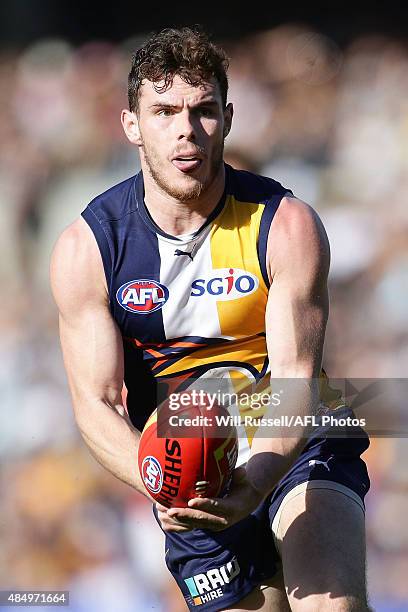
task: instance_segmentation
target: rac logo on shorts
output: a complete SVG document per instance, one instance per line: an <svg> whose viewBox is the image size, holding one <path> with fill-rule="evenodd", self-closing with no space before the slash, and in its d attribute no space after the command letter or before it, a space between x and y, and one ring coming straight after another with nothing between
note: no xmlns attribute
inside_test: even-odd
<svg viewBox="0 0 408 612"><path fill-rule="evenodd" d="M221 567L208 570L207 572L198 574L184 580L188 588L193 601L194 605L198 606L223 596L223 592L222 587L231 582L239 575L240 569L237 558L233 557L231 561Z"/></svg>
<svg viewBox="0 0 408 612"><path fill-rule="evenodd" d="M204 275L200 278L194 280L191 286L191 297L211 296L218 301L226 301L233 300L244 297L253 293L259 287L259 281L257 277L251 273L238 268L223 268L212 270L211 274Z"/></svg>
<svg viewBox="0 0 408 612"><path fill-rule="evenodd" d="M123 284L117 291L116 296L118 303L126 310L138 314L149 314L162 308L168 299L169 295L169 291L166 286L153 280L147 279L138 279Z"/></svg>

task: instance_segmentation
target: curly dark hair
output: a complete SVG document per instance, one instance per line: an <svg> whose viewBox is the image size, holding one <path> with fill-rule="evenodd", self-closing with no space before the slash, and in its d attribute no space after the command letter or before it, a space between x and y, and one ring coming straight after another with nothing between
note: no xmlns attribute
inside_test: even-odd
<svg viewBox="0 0 408 612"><path fill-rule="evenodd" d="M228 66L228 59L225 52L210 41L208 36L198 25L193 28L185 27L179 29L167 28L151 36L133 55L131 68L128 79L128 93L129 107L131 111L137 111L140 89L143 79L147 79L155 84L156 91L165 91L172 83L174 76L178 75L187 83L193 86L198 86L213 77L218 81L224 108L227 102L228 82L227 74ZM163 81L163 85L157 86L158 81Z"/></svg>

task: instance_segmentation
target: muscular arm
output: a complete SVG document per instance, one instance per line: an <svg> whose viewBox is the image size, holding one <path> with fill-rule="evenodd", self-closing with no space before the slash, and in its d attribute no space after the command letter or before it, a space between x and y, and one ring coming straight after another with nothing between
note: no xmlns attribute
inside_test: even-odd
<svg viewBox="0 0 408 612"><path fill-rule="evenodd" d="M124 369L122 340L117 327L110 314L102 262L94 237L84 220L80 218L62 233L53 251L51 262L51 286L59 311L60 335L63 354L77 424L84 440L97 461L118 478L146 495L139 475L137 465L137 450L140 434L132 425L125 411L121 396Z"/></svg>
<svg viewBox="0 0 408 612"><path fill-rule="evenodd" d="M303 417L313 414L318 398L318 378L320 373L325 331L329 311L327 284L330 257L328 240L322 224L316 213L306 204L293 198L285 198L278 209L270 231L267 257L271 282L266 312L266 334L271 373L271 391L283 390L280 406L274 411L274 416L284 414ZM274 430L272 437L267 437L267 428L260 429L254 439L247 471L252 484L264 494L270 491L276 483L289 469L304 446L308 432L306 424L295 428Z"/></svg>

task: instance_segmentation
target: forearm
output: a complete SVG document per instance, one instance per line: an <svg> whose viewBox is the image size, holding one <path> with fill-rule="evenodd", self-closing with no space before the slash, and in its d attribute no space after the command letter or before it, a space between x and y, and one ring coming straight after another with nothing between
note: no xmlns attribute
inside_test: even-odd
<svg viewBox="0 0 408 612"><path fill-rule="evenodd" d="M314 378L273 378L272 383L273 389L279 389L280 403L276 406L270 406L265 417L273 419L281 425L259 427L252 442L250 458L247 464L247 475L254 488L265 496L272 490L277 483L289 470L303 449L311 432L313 421L312 417L316 414L316 408L318 404L319 391L318 380Z"/></svg>
<svg viewBox="0 0 408 612"><path fill-rule="evenodd" d="M80 432L91 453L99 463L120 480L148 497L146 490L143 485L139 474L137 458L138 447L141 434L132 424L123 406L119 404L113 407L101 400L77 400L73 403L76 419Z"/></svg>

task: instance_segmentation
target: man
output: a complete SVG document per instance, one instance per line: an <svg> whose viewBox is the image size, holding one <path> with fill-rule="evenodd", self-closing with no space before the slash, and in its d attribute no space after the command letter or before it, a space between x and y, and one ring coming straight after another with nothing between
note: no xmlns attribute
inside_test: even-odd
<svg viewBox="0 0 408 612"><path fill-rule="evenodd" d="M58 240L51 261L52 288L60 313L61 342L78 426L94 457L117 477L146 495L135 466L135 455L141 429L155 405L156 382L212 376L235 381L237 375L258 384L270 370L271 381L278 379L292 399L281 408L305 416L313 415L328 311L327 280L330 250L324 229L315 211L274 180L234 169L223 163L224 140L231 128L233 108L227 100L226 56L202 32L186 29L161 31L136 51L129 77L129 110L122 111L122 124L128 140L139 148L142 172L96 198ZM370 484L361 454L368 446L367 436L335 438L312 434L305 424L289 435L254 435L249 459L247 439L241 441L241 458L229 494L220 499L192 499L187 508L154 507L156 516L166 534L166 560L191 610L318 610L357 611L368 610L365 581L364 496ZM126 410L122 398L123 380L127 389ZM337 412L351 413L337 404Z"/></svg>

